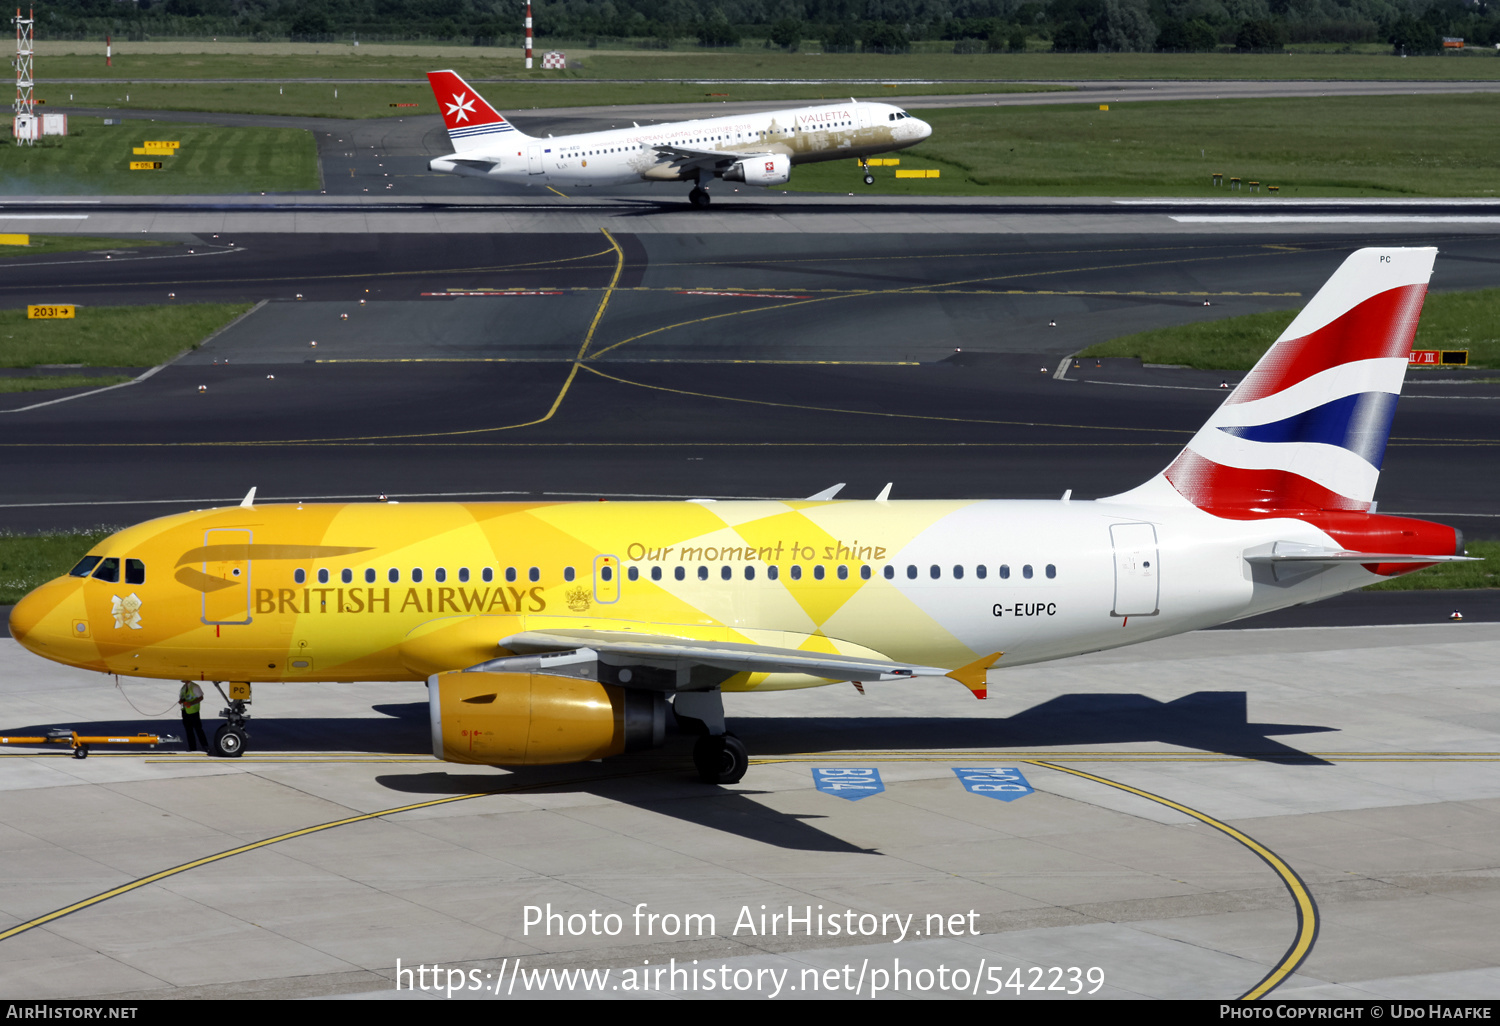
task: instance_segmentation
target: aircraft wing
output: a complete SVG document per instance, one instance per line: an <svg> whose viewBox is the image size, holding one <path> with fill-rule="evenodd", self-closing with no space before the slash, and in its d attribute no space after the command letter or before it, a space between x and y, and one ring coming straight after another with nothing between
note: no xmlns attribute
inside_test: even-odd
<svg viewBox="0 0 1500 1026"><path fill-rule="evenodd" d="M881 681L907 679L917 676L944 676L950 672L945 668L895 662L869 657L816 652L754 644L700 641L631 632L580 630L563 630L539 632L524 632L502 639L499 644L524 659L526 655L556 653L586 649L593 651L605 662L618 665L642 665L661 670L681 671L700 666L733 672L795 673L835 680Z"/></svg>
<svg viewBox="0 0 1500 1026"><path fill-rule="evenodd" d="M739 161L768 156L768 153L753 153L737 151L723 151L702 149L666 144L653 146L659 157L664 157L671 160L678 170L705 168L716 168L730 165Z"/></svg>

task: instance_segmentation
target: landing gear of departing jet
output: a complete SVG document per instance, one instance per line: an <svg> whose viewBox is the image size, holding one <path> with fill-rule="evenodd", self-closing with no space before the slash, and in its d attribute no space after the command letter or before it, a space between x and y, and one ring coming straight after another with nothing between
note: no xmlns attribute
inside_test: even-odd
<svg viewBox="0 0 1500 1026"><path fill-rule="evenodd" d="M859 164L863 173L864 184L870 186L875 183L875 179L869 168L868 164L865 158L859 158Z"/></svg>
<svg viewBox="0 0 1500 1026"><path fill-rule="evenodd" d="M215 732L212 751L220 757L237 758L243 755L249 732L246 725L250 717L246 707L250 702L250 685L245 682L235 682L230 684L230 694L226 696L219 684L215 682L215 687L228 704L221 712L226 722Z"/></svg>
<svg viewBox="0 0 1500 1026"><path fill-rule="evenodd" d="M674 714L685 727L703 731L694 746L693 762L700 779L705 783L718 785L738 783L748 770L748 754L742 741L725 729L721 691L714 689L709 691L679 692L673 700Z"/></svg>
<svg viewBox="0 0 1500 1026"><path fill-rule="evenodd" d="M708 191L701 187L694 187L689 194L689 201L692 207L696 209L707 209L710 205L711 201L711 197Z"/></svg>

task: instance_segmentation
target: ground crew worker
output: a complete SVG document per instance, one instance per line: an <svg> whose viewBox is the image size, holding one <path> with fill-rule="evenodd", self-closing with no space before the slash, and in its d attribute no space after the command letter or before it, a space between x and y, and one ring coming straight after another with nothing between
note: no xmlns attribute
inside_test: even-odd
<svg viewBox="0 0 1500 1026"><path fill-rule="evenodd" d="M204 753L210 751L208 742L201 724L200 707L203 697L203 691L195 682L184 681L179 693L178 702L181 709L184 737L188 751L198 751L197 741L201 741Z"/></svg>

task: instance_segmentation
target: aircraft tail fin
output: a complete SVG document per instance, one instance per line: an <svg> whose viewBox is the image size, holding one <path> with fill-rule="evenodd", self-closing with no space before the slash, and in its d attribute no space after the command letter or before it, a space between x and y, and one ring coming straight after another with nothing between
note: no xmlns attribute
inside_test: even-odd
<svg viewBox="0 0 1500 1026"><path fill-rule="evenodd" d="M1162 474L1111 501L1157 504L1190 503L1208 511L1239 518L1293 509L1363 511L1370 509L1418 320L1436 255L1435 248L1365 248L1351 254Z"/></svg>
<svg viewBox="0 0 1500 1026"><path fill-rule="evenodd" d="M429 72L427 76L443 117L445 127L455 151L459 153L483 148L507 135L513 138L527 138L498 112L458 74L451 70Z"/></svg>

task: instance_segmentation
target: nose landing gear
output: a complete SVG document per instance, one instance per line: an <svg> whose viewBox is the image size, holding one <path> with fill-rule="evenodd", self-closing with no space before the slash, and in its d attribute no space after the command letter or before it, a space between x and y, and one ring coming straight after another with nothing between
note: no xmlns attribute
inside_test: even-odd
<svg viewBox="0 0 1500 1026"><path fill-rule="evenodd" d="M226 696L216 681L214 686L229 705L220 712L226 722L218 728L213 739L213 753L221 757L237 758L243 755L249 732L246 725L250 716L246 709L250 702L250 686L248 682L233 682L230 686L230 694Z"/></svg>
<svg viewBox="0 0 1500 1026"><path fill-rule="evenodd" d="M863 173L864 183L868 186L875 184L875 179L869 168L866 158L861 157L859 160L860 167Z"/></svg>

